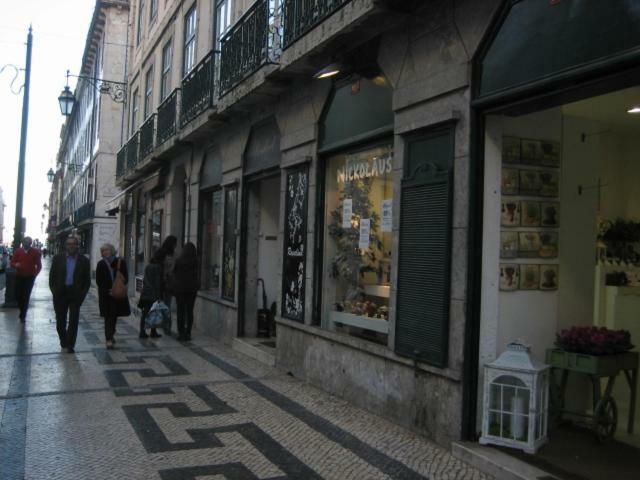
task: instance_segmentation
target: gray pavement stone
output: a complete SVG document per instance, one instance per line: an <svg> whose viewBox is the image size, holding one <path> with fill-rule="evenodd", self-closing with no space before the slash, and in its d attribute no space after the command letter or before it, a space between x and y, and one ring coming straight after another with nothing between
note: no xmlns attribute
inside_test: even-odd
<svg viewBox="0 0 640 480"><path fill-rule="evenodd" d="M116 350L105 350L102 319L98 317L95 292L89 296L83 307L75 355L60 351L46 279L45 270L35 285L26 325L18 322L16 310L0 310L0 479L157 479L166 480L189 479L386 479L481 480L488 478L422 437L257 362L204 336L182 344L168 335L156 340L138 340L136 318L118 320Z"/></svg>

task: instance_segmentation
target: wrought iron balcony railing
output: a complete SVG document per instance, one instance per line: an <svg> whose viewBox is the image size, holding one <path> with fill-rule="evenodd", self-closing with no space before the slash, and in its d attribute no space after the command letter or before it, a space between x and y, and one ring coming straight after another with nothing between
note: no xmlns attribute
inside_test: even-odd
<svg viewBox="0 0 640 480"><path fill-rule="evenodd" d="M182 127L195 118L213 104L214 81L213 80L213 50L204 57L182 81L182 87L180 117L180 126Z"/></svg>
<svg viewBox="0 0 640 480"><path fill-rule="evenodd" d="M90 218L94 218L95 208L95 202L89 202L76 209L73 215L73 223L77 225L80 222Z"/></svg>
<svg viewBox="0 0 640 480"><path fill-rule="evenodd" d="M126 173L127 157L127 143L121 147L121 149L117 152L116 177L118 178L122 177Z"/></svg>
<svg viewBox="0 0 640 480"><path fill-rule="evenodd" d="M329 16L346 4L352 0L283 0L284 27L283 38L283 48L287 48L297 40Z"/></svg>
<svg viewBox="0 0 640 480"><path fill-rule="evenodd" d="M156 138L156 147L158 147L176 133L177 128L178 98L178 92L181 90L177 88L159 105L157 113Z"/></svg>
<svg viewBox="0 0 640 480"><path fill-rule="evenodd" d="M263 65L273 60L274 56L271 52L278 50L280 42L279 11L269 11L270 0L257 0L244 14L221 40L220 73L220 96L226 94L236 85Z"/></svg>
<svg viewBox="0 0 640 480"><path fill-rule="evenodd" d="M127 143L126 148L127 156L127 172L134 170L138 162L139 143L139 139L140 133L138 129L131 137Z"/></svg>
<svg viewBox="0 0 640 480"><path fill-rule="evenodd" d="M156 114L151 114L148 118L142 125L140 129L139 146L139 156L141 160L148 156L152 152L154 148L155 126Z"/></svg>

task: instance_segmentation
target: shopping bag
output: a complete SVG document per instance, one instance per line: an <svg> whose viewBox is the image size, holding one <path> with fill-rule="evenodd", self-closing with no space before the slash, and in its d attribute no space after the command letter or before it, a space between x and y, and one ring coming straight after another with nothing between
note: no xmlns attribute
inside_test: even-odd
<svg viewBox="0 0 640 480"><path fill-rule="evenodd" d="M168 319L169 315L169 309L165 303L161 301L156 301L152 305L148 314L145 320L145 323L148 328L156 328L160 326Z"/></svg>

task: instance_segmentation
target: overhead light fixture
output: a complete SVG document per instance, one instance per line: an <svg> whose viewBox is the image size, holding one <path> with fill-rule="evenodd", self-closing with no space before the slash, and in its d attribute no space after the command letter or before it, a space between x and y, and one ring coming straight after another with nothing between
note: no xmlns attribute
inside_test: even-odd
<svg viewBox="0 0 640 480"><path fill-rule="evenodd" d="M318 79L323 79L332 77L342 72L344 66L336 62L332 62L313 75L313 78Z"/></svg>
<svg viewBox="0 0 640 480"><path fill-rule="evenodd" d="M640 114L640 105L636 105L634 106L628 110L627 109L627 113L632 114Z"/></svg>

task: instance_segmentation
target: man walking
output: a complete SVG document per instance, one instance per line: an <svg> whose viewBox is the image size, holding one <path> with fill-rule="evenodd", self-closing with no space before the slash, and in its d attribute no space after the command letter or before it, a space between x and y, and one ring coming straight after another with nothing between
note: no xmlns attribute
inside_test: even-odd
<svg viewBox="0 0 640 480"><path fill-rule="evenodd" d="M76 237L69 236L65 243L65 253L58 254L53 257L50 271L49 284L53 297L54 308L56 316L56 325L61 347L67 349L68 353L74 353L79 320L79 311L91 285L90 272L90 262L85 256L78 253L80 243ZM69 318L67 329L67 313Z"/></svg>
<svg viewBox="0 0 640 480"><path fill-rule="evenodd" d="M11 264L16 270L15 297L20 311L19 316L21 322L25 323L31 294L36 276L39 274L42 268L41 261L41 256L39 250L32 247L32 239L27 236L22 241L22 248L16 249L11 260Z"/></svg>

